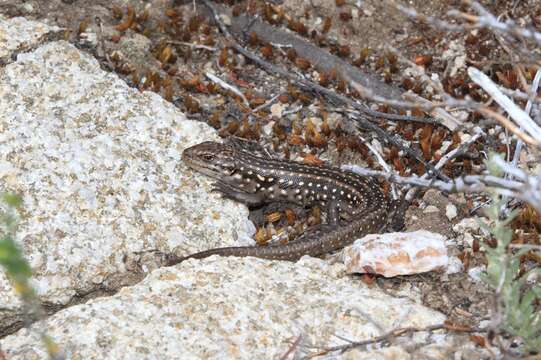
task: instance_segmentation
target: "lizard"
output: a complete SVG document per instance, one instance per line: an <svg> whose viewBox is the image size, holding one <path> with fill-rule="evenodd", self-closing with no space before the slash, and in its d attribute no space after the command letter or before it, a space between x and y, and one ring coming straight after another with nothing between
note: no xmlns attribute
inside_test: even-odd
<svg viewBox="0 0 541 360"><path fill-rule="evenodd" d="M272 202L288 202L307 207L318 205L326 210L327 222L310 228L299 237L284 245L223 247L203 251L182 257L167 254L166 265L171 266L190 258L204 258L212 255L231 256L249 256L270 259L295 261L304 255L319 256L350 244L358 238L370 233L377 233L401 221L396 211L399 207L387 198L376 180L329 166L316 166L275 158L267 151L243 145L238 141L231 140L224 143L207 141L188 148L183 151L182 160L189 167L216 180L212 190L221 193L223 197L237 201L253 207Z"/></svg>

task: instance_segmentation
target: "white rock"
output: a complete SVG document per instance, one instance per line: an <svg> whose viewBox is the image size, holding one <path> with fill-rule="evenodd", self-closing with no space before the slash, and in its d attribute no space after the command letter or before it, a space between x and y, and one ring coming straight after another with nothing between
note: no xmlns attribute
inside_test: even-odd
<svg viewBox="0 0 541 360"><path fill-rule="evenodd" d="M271 105L270 109L272 116L278 119L282 117L282 114L285 108L286 107L282 104L280 103L275 103Z"/></svg>
<svg viewBox="0 0 541 360"><path fill-rule="evenodd" d="M428 205L424 210L423 208L423 213L438 213L440 211L436 206L432 205Z"/></svg>
<svg viewBox="0 0 541 360"><path fill-rule="evenodd" d="M455 205L450 203L449 202L446 206L446 217L450 220L454 219L457 215L457 209Z"/></svg>
<svg viewBox="0 0 541 360"><path fill-rule="evenodd" d="M477 282L483 281L481 279L481 274L487 269L483 266L478 266L480 267L473 267L468 270L468 274L471 279Z"/></svg>
<svg viewBox="0 0 541 360"><path fill-rule="evenodd" d="M174 267L155 270L138 285L124 288L114 296L96 299L61 311L42 322L43 329L61 345L69 359L145 359L275 359L284 354L298 336L302 334L302 341L295 351L298 358L316 350L308 345L319 347L339 345L345 342L338 337L350 339L365 339L374 337L399 327L424 327L445 321L444 315L414 302L408 298L393 298L378 289L344 276L342 264L329 265L320 259L306 258L297 263L270 261L252 258L221 258L215 256L204 260L191 260ZM46 357L41 342L36 334L24 329L1 340L0 345L10 360ZM375 359L402 358L407 354L399 345L380 350L365 350L347 353L352 358ZM416 345L422 348L425 339L421 337L403 345Z"/></svg>
<svg viewBox="0 0 541 360"><path fill-rule="evenodd" d="M368 235L358 240L352 245L343 250L342 257L348 273L374 273L388 277L426 272L446 267L448 263L447 249L445 245L445 236L422 230L408 233L393 233Z"/></svg>
<svg viewBox="0 0 541 360"><path fill-rule="evenodd" d="M262 130L265 135L270 136L273 132L273 127L275 123L275 121L270 121L262 127Z"/></svg>
<svg viewBox="0 0 541 360"><path fill-rule="evenodd" d="M129 87L115 75L102 71L97 61L66 42L54 42L42 46L30 53L19 54L17 61L7 65L0 72L0 171L0 187L22 194L25 214L17 239L32 262L41 300L57 305L66 304L79 293L87 293L104 287L112 289L119 286L109 280L129 275L123 259L138 252L157 250L168 253L176 249L179 255L210 248L239 244L238 240L248 237L247 210L245 206L210 193L210 180L189 170L180 160L183 149L196 143L217 138L216 132L205 124L188 120L171 104L152 92L140 92ZM21 308L4 273L0 269L0 332L20 320Z"/></svg>
<svg viewBox="0 0 541 360"><path fill-rule="evenodd" d="M0 17L0 64L9 62L11 55L15 52L20 52L25 51L37 46L49 36L61 31L60 27L46 25L46 24L26 19L21 17L17 17L6 19Z"/></svg>
<svg viewBox="0 0 541 360"><path fill-rule="evenodd" d="M459 258L455 256L451 256L450 258L449 256L449 260L445 273L449 275L461 272L465 269L462 262Z"/></svg>
<svg viewBox="0 0 541 360"><path fill-rule="evenodd" d="M479 219L474 217L472 218L465 218L460 221L460 222L453 226L453 231L457 233L463 233L467 231L471 231L474 232L479 230L480 226Z"/></svg>

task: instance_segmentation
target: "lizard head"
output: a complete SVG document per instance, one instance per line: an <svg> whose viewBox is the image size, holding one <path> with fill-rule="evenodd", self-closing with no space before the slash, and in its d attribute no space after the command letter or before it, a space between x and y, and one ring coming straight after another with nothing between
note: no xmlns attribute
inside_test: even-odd
<svg viewBox="0 0 541 360"><path fill-rule="evenodd" d="M218 179L233 174L236 168L235 157L235 150L233 146L211 141L207 141L188 148L183 151L182 159L185 164L191 168L208 176Z"/></svg>

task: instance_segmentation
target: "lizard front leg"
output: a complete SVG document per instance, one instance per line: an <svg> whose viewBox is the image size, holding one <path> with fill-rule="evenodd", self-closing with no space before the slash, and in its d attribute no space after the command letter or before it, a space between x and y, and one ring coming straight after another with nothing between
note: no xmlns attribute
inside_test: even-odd
<svg viewBox="0 0 541 360"><path fill-rule="evenodd" d="M225 198L237 201L246 205L250 207L254 207L263 205L266 201L263 193L250 193L239 190L233 186L223 181L218 181L213 184L212 192L217 192L221 194Z"/></svg>

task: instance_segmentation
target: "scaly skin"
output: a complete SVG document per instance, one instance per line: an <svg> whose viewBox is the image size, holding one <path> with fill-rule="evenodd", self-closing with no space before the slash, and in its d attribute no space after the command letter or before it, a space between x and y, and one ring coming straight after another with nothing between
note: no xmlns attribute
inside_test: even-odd
<svg viewBox="0 0 541 360"><path fill-rule="evenodd" d="M183 154L183 161L191 168L217 180L214 190L220 192L225 197L253 206L276 201L285 201L308 207L318 205L327 210L328 223L319 225L309 229L300 237L285 245L230 247L218 248L200 252L183 257L169 255L166 260L167 265L173 265L190 258L202 258L214 255L243 257L248 256L263 258L294 261L305 255L318 256L341 248L366 234L381 232L395 217L396 203L391 204L373 179L331 167L317 167L274 158L264 151L251 148L245 151L246 146L237 141L224 144L213 142L205 142L186 149Z"/></svg>

